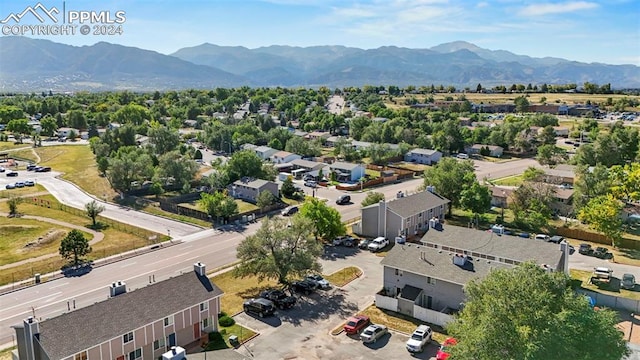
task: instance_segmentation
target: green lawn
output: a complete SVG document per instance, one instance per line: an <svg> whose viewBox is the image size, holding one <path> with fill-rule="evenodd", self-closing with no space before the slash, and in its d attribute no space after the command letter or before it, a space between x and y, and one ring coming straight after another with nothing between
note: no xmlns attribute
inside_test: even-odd
<svg viewBox="0 0 640 360"><path fill-rule="evenodd" d="M324 275L323 277L334 286L339 287L345 286L348 283L362 275L361 269L353 266L351 266L338 270L338 271L328 275Z"/></svg>
<svg viewBox="0 0 640 360"><path fill-rule="evenodd" d="M570 269L570 275L573 281L573 286L578 286L583 288L589 290L615 296L636 300L640 300L640 288L637 284L635 290L628 290L620 288L620 282L623 274L614 273L614 278L608 283L603 283L599 285L589 283L591 275L591 272L582 270Z"/></svg>
<svg viewBox="0 0 640 360"><path fill-rule="evenodd" d="M240 214L257 210L260 209L255 205L244 201L239 199L235 199L235 201L238 205L238 211Z"/></svg>
<svg viewBox="0 0 640 360"><path fill-rule="evenodd" d="M37 184L32 187L27 187L11 189L6 189L4 188L0 189L0 198L8 198L12 196L18 196L23 197L32 194L46 192L47 190L41 185Z"/></svg>
<svg viewBox="0 0 640 360"><path fill-rule="evenodd" d="M497 179L492 179L491 182L493 185L502 186L521 186L524 181L523 176L521 173L520 175L516 175Z"/></svg>
<svg viewBox="0 0 640 360"><path fill-rule="evenodd" d="M233 335L237 336L240 343L244 343L257 334L251 330L240 325L236 323L233 325L228 327L224 327L220 326L219 331L220 336L210 335L210 339L213 337L205 347L205 351L220 350L235 347L229 343L229 337Z"/></svg>
<svg viewBox="0 0 640 360"><path fill-rule="evenodd" d="M12 141L8 142L0 141L0 152L2 152L8 150L12 150L32 146L29 144L16 144L16 143Z"/></svg>

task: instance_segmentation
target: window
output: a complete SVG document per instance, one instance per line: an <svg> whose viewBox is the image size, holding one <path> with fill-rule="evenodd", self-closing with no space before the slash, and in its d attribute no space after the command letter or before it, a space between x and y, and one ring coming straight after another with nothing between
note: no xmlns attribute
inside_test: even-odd
<svg viewBox="0 0 640 360"><path fill-rule="evenodd" d="M87 352L85 351L80 353L79 353L74 356L74 360L86 360L88 359Z"/></svg>
<svg viewBox="0 0 640 360"><path fill-rule="evenodd" d="M123 335L123 343L127 343L133 341L133 332L126 333L128 334Z"/></svg>
<svg viewBox="0 0 640 360"><path fill-rule="evenodd" d="M209 306L209 303L208 302L204 302L200 304L200 311L203 311L208 310Z"/></svg>
<svg viewBox="0 0 640 360"><path fill-rule="evenodd" d="M165 348L165 339L163 338L164 339L159 339L154 341L153 346L154 351Z"/></svg>
<svg viewBox="0 0 640 360"><path fill-rule="evenodd" d="M142 357L142 353L141 348L139 348L129 353L128 360L134 360L139 359Z"/></svg>
<svg viewBox="0 0 640 360"><path fill-rule="evenodd" d="M174 322L174 318L173 316L169 316L169 317L164 318L164 325L165 327L173 324Z"/></svg>
<svg viewBox="0 0 640 360"><path fill-rule="evenodd" d="M434 278L428 277L427 278L427 283L433 285L437 284L436 283L436 280Z"/></svg>
<svg viewBox="0 0 640 360"><path fill-rule="evenodd" d="M202 330L206 329L209 325L209 318L204 318L201 323Z"/></svg>

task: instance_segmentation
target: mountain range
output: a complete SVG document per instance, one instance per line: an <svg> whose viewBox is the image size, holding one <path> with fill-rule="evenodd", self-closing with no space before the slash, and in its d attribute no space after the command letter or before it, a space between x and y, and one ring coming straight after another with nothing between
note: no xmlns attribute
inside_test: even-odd
<svg viewBox="0 0 640 360"><path fill-rule="evenodd" d="M180 49L173 54L165 55L157 52L103 42L88 46L77 47L44 40L10 36L0 38L0 91L41 91L45 90L68 91L86 90L95 91L127 89L135 91L250 86L316 87L320 86L337 87L371 85L439 85L475 88L479 82L485 87L516 84L561 84L590 82L600 84L610 83L613 88L640 88L640 67L632 65L612 65L597 63L584 63L549 57L537 58L516 54L503 50L489 50L461 41L442 44L428 49L414 49L391 46L369 49L340 46L322 46L300 47L274 45L253 49L237 46L220 46L208 43Z"/></svg>

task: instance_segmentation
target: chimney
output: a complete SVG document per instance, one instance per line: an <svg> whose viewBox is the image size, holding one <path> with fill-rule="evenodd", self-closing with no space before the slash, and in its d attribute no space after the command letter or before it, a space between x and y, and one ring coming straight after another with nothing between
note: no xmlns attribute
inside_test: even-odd
<svg viewBox="0 0 640 360"><path fill-rule="evenodd" d="M206 276L206 269L205 265L200 262L198 262L194 264L194 271L200 276Z"/></svg>
<svg viewBox="0 0 640 360"><path fill-rule="evenodd" d="M23 323L24 327L24 342L23 349L26 354L26 360L36 360L36 354L34 344L34 338L39 335L39 325L37 321L33 316L29 316Z"/></svg>
<svg viewBox="0 0 640 360"><path fill-rule="evenodd" d="M117 281L112 283L109 289L110 289L110 297L114 297L121 294L126 293L126 286L125 282L121 281Z"/></svg>

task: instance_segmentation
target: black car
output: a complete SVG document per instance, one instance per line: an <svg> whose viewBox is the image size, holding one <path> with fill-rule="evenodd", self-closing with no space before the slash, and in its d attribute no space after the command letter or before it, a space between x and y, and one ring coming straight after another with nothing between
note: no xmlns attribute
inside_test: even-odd
<svg viewBox="0 0 640 360"><path fill-rule="evenodd" d="M266 299L271 300L275 305L279 309L288 309L294 306L296 302L296 297L288 295L285 291L277 289L269 289L261 292L260 297Z"/></svg>
<svg viewBox="0 0 640 360"><path fill-rule="evenodd" d="M27 171L31 171L35 170L38 166L34 164L31 164L27 165L26 169Z"/></svg>
<svg viewBox="0 0 640 360"><path fill-rule="evenodd" d="M593 250L590 244L582 243L579 247L579 253L585 255L589 255L587 256L593 255Z"/></svg>
<svg viewBox="0 0 640 360"><path fill-rule="evenodd" d="M51 167L43 167L39 166L34 169L35 172L49 172L51 171Z"/></svg>
<svg viewBox="0 0 640 360"><path fill-rule="evenodd" d="M592 254L594 256L601 259L606 259L610 256L607 248L601 247L596 247Z"/></svg>
<svg viewBox="0 0 640 360"><path fill-rule="evenodd" d="M261 317L264 317L273 315L275 311L274 303L270 300L262 298L256 299L249 299L243 303L243 309L245 313L253 313L257 314Z"/></svg>
<svg viewBox="0 0 640 360"><path fill-rule="evenodd" d="M9 177L16 177L18 176L18 172L12 171L10 171L6 173L6 176Z"/></svg>
<svg viewBox="0 0 640 360"><path fill-rule="evenodd" d="M548 241L550 242L559 244L560 242L564 240L564 237L557 235L553 235Z"/></svg>
<svg viewBox="0 0 640 360"><path fill-rule="evenodd" d="M304 279L306 280L297 281L291 284L291 286L292 290L298 292L303 293L306 295L308 295L316 289L317 285L317 283Z"/></svg>
<svg viewBox="0 0 640 360"><path fill-rule="evenodd" d="M351 197L348 195L342 195L336 200L336 204L341 205L345 205L350 203L351 201Z"/></svg>

